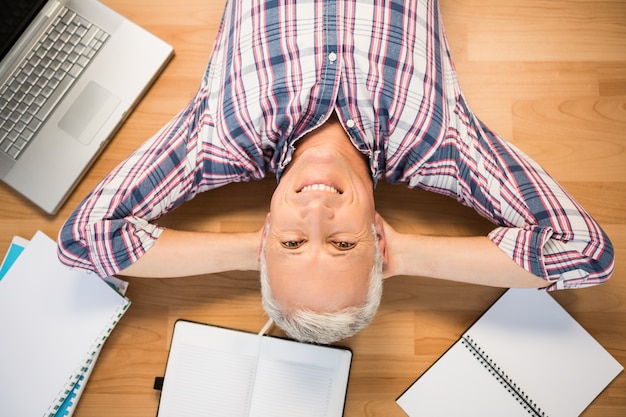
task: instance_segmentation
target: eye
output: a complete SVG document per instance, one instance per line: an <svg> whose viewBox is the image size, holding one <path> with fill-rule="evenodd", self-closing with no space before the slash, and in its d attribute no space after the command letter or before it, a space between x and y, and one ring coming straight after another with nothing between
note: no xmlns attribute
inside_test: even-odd
<svg viewBox="0 0 626 417"><path fill-rule="evenodd" d="M304 240L296 241L298 240L292 240L288 241L285 241L281 242L281 244L284 248L289 249L296 249L300 247L304 242Z"/></svg>
<svg viewBox="0 0 626 417"><path fill-rule="evenodd" d="M332 242L335 247L340 250L349 250L355 247L356 245L355 243L344 241L335 241L333 242Z"/></svg>

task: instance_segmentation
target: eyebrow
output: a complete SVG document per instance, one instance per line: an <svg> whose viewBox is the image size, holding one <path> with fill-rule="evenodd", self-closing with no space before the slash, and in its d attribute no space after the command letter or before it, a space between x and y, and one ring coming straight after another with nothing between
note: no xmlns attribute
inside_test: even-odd
<svg viewBox="0 0 626 417"><path fill-rule="evenodd" d="M297 248L291 249L286 248L280 245L278 245L278 247L279 251L288 253L294 255L300 255L304 251L300 250L304 247L305 243L303 245ZM355 247L350 249L344 250L337 250L330 252L332 256L344 256L354 252L354 249L356 249L356 245Z"/></svg>

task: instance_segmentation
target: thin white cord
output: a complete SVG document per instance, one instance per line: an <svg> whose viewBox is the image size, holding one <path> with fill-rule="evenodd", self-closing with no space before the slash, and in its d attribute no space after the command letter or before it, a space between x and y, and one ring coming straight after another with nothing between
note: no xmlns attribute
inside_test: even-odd
<svg viewBox="0 0 626 417"><path fill-rule="evenodd" d="M273 320L270 318L268 321L258 334L260 337L264 335L270 328L273 324Z"/></svg>

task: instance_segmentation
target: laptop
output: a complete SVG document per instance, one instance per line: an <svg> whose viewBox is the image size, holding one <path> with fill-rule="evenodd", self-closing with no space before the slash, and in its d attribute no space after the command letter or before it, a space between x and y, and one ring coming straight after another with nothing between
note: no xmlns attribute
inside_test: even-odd
<svg viewBox="0 0 626 417"><path fill-rule="evenodd" d="M2 0L0 11L0 179L47 213L55 214L92 163L173 55L172 47L96 0Z"/></svg>

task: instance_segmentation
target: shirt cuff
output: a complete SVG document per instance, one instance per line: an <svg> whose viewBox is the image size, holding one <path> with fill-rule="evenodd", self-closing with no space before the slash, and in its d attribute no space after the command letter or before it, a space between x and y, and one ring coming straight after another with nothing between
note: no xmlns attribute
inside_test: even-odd
<svg viewBox="0 0 626 417"><path fill-rule="evenodd" d="M105 228L109 230L94 230L88 235L94 237L102 236L101 240L97 238L87 243L90 247L91 261L98 275L102 277L115 275L139 259L146 251L152 247L164 229L144 219L133 217L96 223L94 227L98 229Z"/></svg>
<svg viewBox="0 0 626 417"><path fill-rule="evenodd" d="M544 250L545 246L552 236L553 232L552 228L530 225L523 228L505 227L499 227L493 230L487 237L491 240L515 262L524 269L541 278L547 281L552 281L555 277L550 277L545 264L544 257Z"/></svg>

